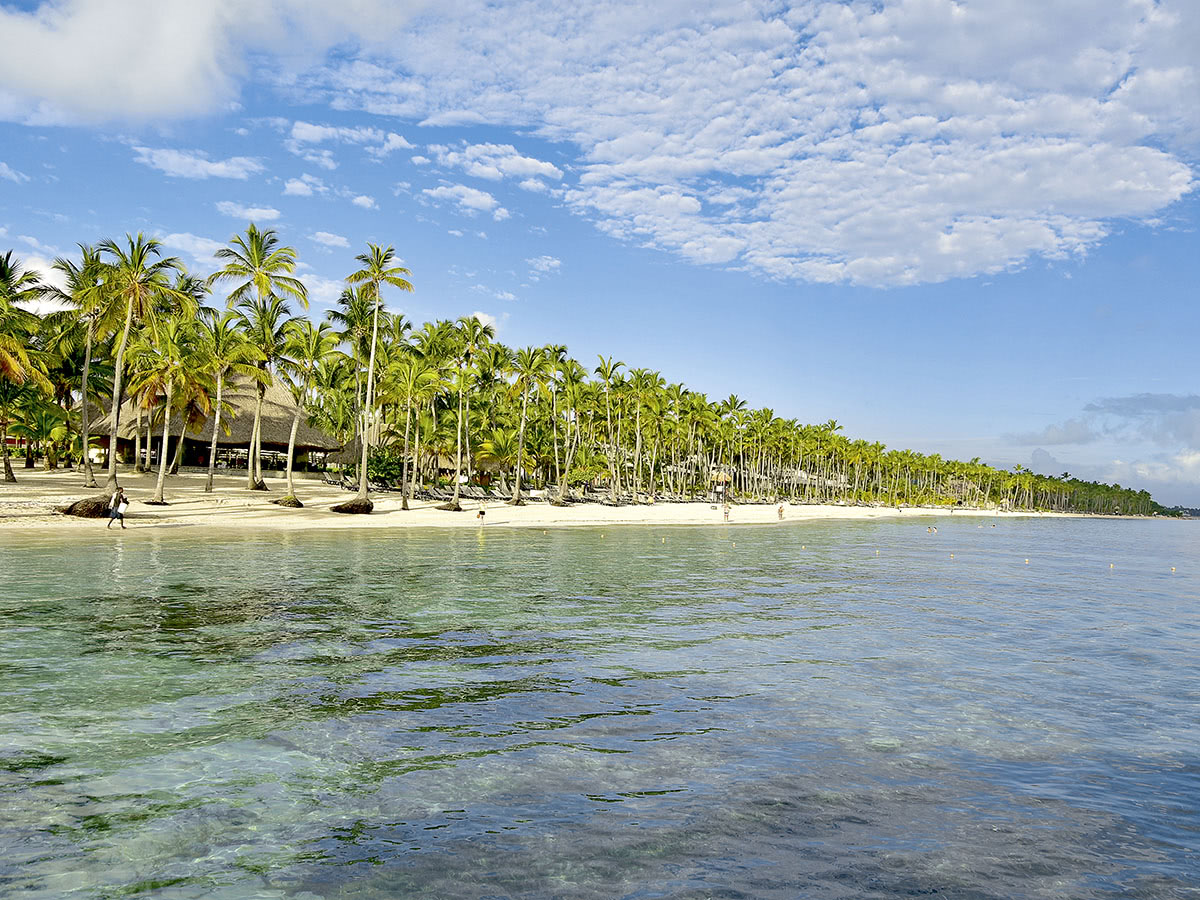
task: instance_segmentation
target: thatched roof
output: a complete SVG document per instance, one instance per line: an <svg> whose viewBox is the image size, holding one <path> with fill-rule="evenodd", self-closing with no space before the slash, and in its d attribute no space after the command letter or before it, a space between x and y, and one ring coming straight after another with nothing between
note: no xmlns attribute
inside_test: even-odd
<svg viewBox="0 0 1200 900"><path fill-rule="evenodd" d="M221 417L218 445L248 447L253 426L255 405L255 388L249 381L238 379L224 387L223 402L228 405ZM262 445L286 448L297 405L286 388L276 381L266 389L262 411ZM321 431L308 425L302 415L297 429L296 448L298 452L337 450L342 446L340 442ZM138 414L128 398L122 405L119 418L118 437L123 440L133 440ZM203 417L198 430L189 429L186 436L189 440L211 441L212 426L210 418ZM109 418L107 414L99 421L91 424L92 434L105 435L109 429ZM178 411L171 416L170 434L177 436L182 426L182 417ZM160 418L154 434L161 435L162 422ZM143 412L143 429L146 416Z"/></svg>

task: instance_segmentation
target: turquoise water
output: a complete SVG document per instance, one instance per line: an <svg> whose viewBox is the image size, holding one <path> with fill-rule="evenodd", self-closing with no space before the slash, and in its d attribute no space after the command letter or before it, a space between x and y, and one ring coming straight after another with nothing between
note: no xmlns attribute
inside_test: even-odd
<svg viewBox="0 0 1200 900"><path fill-rule="evenodd" d="M25 898L742 897L1195 897L1200 894L1200 533L1193 523L1139 521L983 520L954 517L933 521L722 527L463 531L239 537L179 529L89 533L80 538L6 534L0 564L0 896Z"/></svg>

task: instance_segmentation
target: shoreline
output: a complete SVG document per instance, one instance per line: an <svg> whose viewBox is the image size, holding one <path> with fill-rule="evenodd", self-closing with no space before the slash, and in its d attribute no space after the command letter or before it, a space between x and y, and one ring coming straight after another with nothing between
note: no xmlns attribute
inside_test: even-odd
<svg viewBox="0 0 1200 900"><path fill-rule="evenodd" d="M413 528L480 528L477 514L481 501L463 499L463 512L439 510L435 501L414 501L408 511L402 510L399 492L371 494L376 510L370 515L335 514L328 507L349 498L346 491L318 480L295 479L297 495L305 505L303 509L282 508L270 502L284 495L285 479L267 478L268 492L251 492L244 489L245 475L216 475L212 494L202 491L207 476L190 472L168 477L164 493L168 506L150 506L144 501L153 495L157 475L122 472L119 479L132 501L125 520L129 530L168 527L277 531ZM649 503L613 507L595 503L579 503L560 508L536 499L516 508L499 501L486 501L484 527L550 528L588 526L670 525L731 525L780 523L777 503L734 504L727 524L720 505L710 501ZM78 470L16 470L17 484L0 483L0 533L31 529L63 533L102 528L107 520L79 518L56 513L54 508L104 491L81 487L82 475ZM1117 518L1074 513L938 507L887 507L792 504L784 501L784 522L809 521L900 519L924 517L1057 518Z"/></svg>

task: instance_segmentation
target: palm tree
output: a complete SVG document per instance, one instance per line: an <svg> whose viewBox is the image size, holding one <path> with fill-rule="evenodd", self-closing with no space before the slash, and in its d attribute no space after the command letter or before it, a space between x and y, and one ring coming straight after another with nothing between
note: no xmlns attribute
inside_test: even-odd
<svg viewBox="0 0 1200 900"><path fill-rule="evenodd" d="M218 440L223 410L223 393L226 378L231 374L237 374L252 380L259 378L260 370L256 363L263 359L263 353L251 343L239 326L242 317L236 312L230 311L219 317L208 317L202 322L207 371L216 378L216 394L205 492L212 492Z"/></svg>
<svg viewBox="0 0 1200 900"><path fill-rule="evenodd" d="M19 305L40 299L45 290L36 273L25 270L11 250L0 256L0 378L22 384L28 379L35 376L36 367L35 360L30 357L29 344L38 324L37 316Z"/></svg>
<svg viewBox="0 0 1200 900"><path fill-rule="evenodd" d="M98 250L80 243L81 261L77 264L63 257L56 258L52 266L63 275L66 283L65 290L52 286L49 293L57 299L72 305L86 324L85 349L80 400L81 438L83 450L84 487L97 487L88 448L90 444L89 387L91 380L92 352L94 344L105 333L112 330L114 305L105 303L101 281L102 263Z"/></svg>
<svg viewBox="0 0 1200 900"><path fill-rule="evenodd" d="M308 309L307 289L300 280L291 276L296 267L296 252L293 247L281 246L273 228L260 231L252 222L247 228L245 237L236 234L230 238L230 246L215 251L216 258L225 261L225 265L207 279L209 286L225 280L239 282L228 296L228 306L251 311L252 317L257 309L260 318L279 308L272 300L295 299L303 308ZM252 440L247 465L247 489L265 489L261 476L261 447ZM252 434L256 438L260 436L262 400L266 385L260 382ZM288 307L282 303L283 314L287 315ZM264 361L264 370L269 363L269 359Z"/></svg>
<svg viewBox="0 0 1200 900"><path fill-rule="evenodd" d="M474 316L461 317L456 323L458 341L456 357L458 364L458 410L456 434L456 466L453 497L440 508L458 511L462 510L459 502L461 487L464 437L466 433L465 422L469 418L468 371L474 356L494 337L494 327L485 324ZM467 446L469 454L469 435Z"/></svg>
<svg viewBox="0 0 1200 900"><path fill-rule="evenodd" d="M206 360L198 324L191 316L173 316L155 322L149 351L141 357L137 380L130 388L140 391L163 394L163 430L158 475L154 496L150 503L164 504L163 492L168 465L168 452L173 399L203 370ZM178 441L183 442L182 430Z"/></svg>
<svg viewBox="0 0 1200 900"><path fill-rule="evenodd" d="M238 305L239 321L249 341L259 352L258 374L255 380L256 394L255 413L248 456L248 490L267 490L262 477L261 456L261 414L266 389L272 382L271 369L286 361L288 326L292 319L287 302L278 296L268 295L265 299L257 297L240 301Z"/></svg>
<svg viewBox="0 0 1200 900"><path fill-rule="evenodd" d="M412 419L413 401L423 396L429 387L435 382L437 377L435 368L425 356L411 355L399 360L394 373L398 392L404 396L405 420L401 472L402 509L409 509L410 488L409 451L410 428Z"/></svg>
<svg viewBox="0 0 1200 900"><path fill-rule="evenodd" d="M520 388L522 397L519 429L517 439L517 456L515 470L515 485L510 504L517 505L522 504L521 493L523 473L525 441L529 395L534 386L546 378L549 371L549 361L543 349L531 346L517 351L515 364L517 377L517 384Z"/></svg>
<svg viewBox="0 0 1200 900"><path fill-rule="evenodd" d="M385 284L411 293L413 285L404 277L411 274L407 268L393 264L395 259L395 249L389 245L386 249L368 242L368 251L355 257L364 267L348 276L347 282L351 284L361 284L368 290L367 299L372 303L372 332L367 377L367 389L360 434L361 448L360 480L358 493L355 499L361 504L368 499L367 459L368 455L368 418L374 410L375 359L379 328L380 289Z"/></svg>
<svg viewBox="0 0 1200 900"><path fill-rule="evenodd" d="M293 462L296 436L301 416L306 414L309 395L316 376L316 369L320 362L335 351L339 338L328 323L323 322L315 326L308 319L293 319L287 325L287 341L284 351L286 358L283 367L292 377L290 384L296 407L289 437L286 468L287 492L280 505L301 506L300 501L295 496L293 480Z"/></svg>
<svg viewBox="0 0 1200 900"><path fill-rule="evenodd" d="M109 238L98 245L99 252L111 258L101 272L103 304L111 303L123 310L123 324L116 351L110 414L110 427L106 492L112 492L117 487L117 439L125 352L134 323L153 318L159 308L175 306L184 314L194 313L191 296L177 290L171 281L171 276L183 270L182 264L176 257L161 257L161 243L140 233L135 237L127 234L124 248Z"/></svg>
<svg viewBox="0 0 1200 900"><path fill-rule="evenodd" d="M606 357L598 355L599 364L594 371L602 379L605 402L605 409L607 428L607 439L608 457L610 468L610 499L615 504L618 488L618 474L612 421L611 398L614 377L625 364L621 361L613 362L612 356Z"/></svg>

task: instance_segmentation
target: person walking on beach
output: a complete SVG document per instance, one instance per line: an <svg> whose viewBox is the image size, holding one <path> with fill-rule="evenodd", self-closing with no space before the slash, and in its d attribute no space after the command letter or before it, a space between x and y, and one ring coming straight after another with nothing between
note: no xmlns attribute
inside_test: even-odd
<svg viewBox="0 0 1200 900"><path fill-rule="evenodd" d="M480 506L477 513L477 519L480 525L483 526L486 512L486 502L481 502Z"/></svg>
<svg viewBox="0 0 1200 900"><path fill-rule="evenodd" d="M125 530L124 517L124 513L128 506L128 500L122 487L118 487L110 499L109 508L109 520L106 526L106 530L111 527L112 522L115 520L120 522L120 527Z"/></svg>

